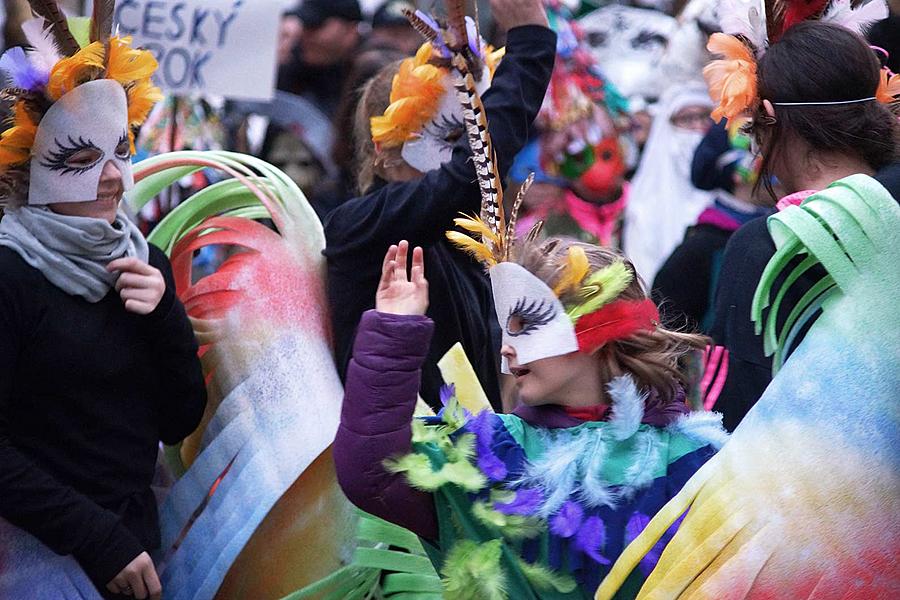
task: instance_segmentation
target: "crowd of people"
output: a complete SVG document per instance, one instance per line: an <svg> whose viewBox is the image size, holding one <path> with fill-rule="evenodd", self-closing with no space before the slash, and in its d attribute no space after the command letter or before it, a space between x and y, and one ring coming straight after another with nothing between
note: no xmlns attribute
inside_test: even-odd
<svg viewBox="0 0 900 600"><path fill-rule="evenodd" d="M152 78L156 60L113 28L114 2L93 1L81 28L51 0L5 3L4 125L0 148L0 598L212 598L222 582L175 553L203 512L230 493L234 503L259 501L263 494L223 483L246 443L236 441L225 468L208 467L202 495L185 513L183 531L161 522L159 505L176 476L192 477L184 443L200 453L249 406L275 406L256 396L226 410L221 378L250 379L230 376L213 322L226 321L238 287L205 288L197 275L288 264L273 244L226 248L247 225L284 236L299 224L273 212L274 200L305 206L308 230L325 237L321 257L302 275L323 283L308 295L328 310L331 322L309 334L328 343L344 393L326 470L353 505L419 536L440 593L449 598L824 597L839 588L848 598L890 598L899 595L900 431L895 404L900 383L900 335L890 308L900 289L896 242L900 213L900 6L886 1L639 1L604 5L558 0L495 0L447 3L440 16L415 1L304 0L285 4L278 33L276 98L262 109L234 101L166 100ZM127 205L136 185L132 157L156 158L178 149L239 151L189 161L176 186L141 208ZM203 166L224 170L269 216L236 201L206 220L166 216L230 182ZM187 245L161 248L147 241L161 221ZM460 347L468 363L449 380L446 358ZM285 289L260 282L275 313ZM178 474L162 448L181 444ZM222 234L220 246L199 241Z"/></svg>

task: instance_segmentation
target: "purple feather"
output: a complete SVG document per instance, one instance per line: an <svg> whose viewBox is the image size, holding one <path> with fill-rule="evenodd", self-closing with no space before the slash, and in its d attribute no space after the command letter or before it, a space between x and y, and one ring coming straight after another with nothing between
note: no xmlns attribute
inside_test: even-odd
<svg viewBox="0 0 900 600"><path fill-rule="evenodd" d="M552 533L561 537L568 538L572 537L579 529L581 525L583 517L583 510L579 504L570 500L565 502L557 513L551 518L550 525L550 529Z"/></svg>
<svg viewBox="0 0 900 600"><path fill-rule="evenodd" d="M439 396L442 406L446 407L450 400L456 395L454 383L448 385L442 385L440 390L440 394Z"/></svg>
<svg viewBox="0 0 900 600"><path fill-rule="evenodd" d="M469 15L465 17L468 41L468 45L471 52L476 56L483 59L484 58L481 51L481 42L476 23Z"/></svg>
<svg viewBox="0 0 900 600"><path fill-rule="evenodd" d="M415 13L418 17L428 24L429 27L435 32L437 37L433 45L438 48L443 58L451 58L451 53L444 40L440 25L428 14L420 10L416 10Z"/></svg>
<svg viewBox="0 0 900 600"><path fill-rule="evenodd" d="M602 519L597 516L593 516L586 519L576 535L575 543L575 547L586 554L596 562L602 565L608 565L612 562L600 553L604 546L606 539L605 525Z"/></svg>
<svg viewBox="0 0 900 600"><path fill-rule="evenodd" d="M540 489L536 488L522 488L515 491L515 498L509 503L505 503L496 502L493 507L499 512L506 515L535 515L544 501L544 496Z"/></svg>
<svg viewBox="0 0 900 600"><path fill-rule="evenodd" d="M663 551L678 529L686 514L686 511L670 526L660 539L641 560L639 563L639 568L646 578L655 568L660 558Z"/></svg>
<svg viewBox="0 0 900 600"><path fill-rule="evenodd" d="M6 51L0 58L0 69L5 72L13 87L30 91L35 91L44 88L49 80L49 72L45 72L38 68L30 61L22 47L15 47Z"/></svg>
<svg viewBox="0 0 900 600"><path fill-rule="evenodd" d="M632 543L644 529L650 521L650 517L640 512L634 512L626 524L625 535L626 544Z"/></svg>
<svg viewBox="0 0 900 600"><path fill-rule="evenodd" d="M485 410L469 421L468 428L476 437L476 443L477 463L478 467L486 477L492 481L503 481L507 475L507 466L492 450L493 436L493 413Z"/></svg>

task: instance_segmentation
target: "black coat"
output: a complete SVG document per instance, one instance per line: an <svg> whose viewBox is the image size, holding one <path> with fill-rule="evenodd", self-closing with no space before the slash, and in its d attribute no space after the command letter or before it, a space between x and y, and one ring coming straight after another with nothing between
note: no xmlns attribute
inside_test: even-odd
<svg viewBox="0 0 900 600"><path fill-rule="evenodd" d="M163 273L167 288L157 308L147 316L129 313L115 289L95 304L63 292L9 248L0 247L0 393L0 517L30 533L60 555L72 554L100 590L141 552L155 550L161 542L154 494L151 490L160 439L169 445L179 442L198 426L206 404L206 392L193 332L184 309L175 296L170 265L163 252L151 245L149 263Z"/></svg>
<svg viewBox="0 0 900 600"><path fill-rule="evenodd" d="M334 329L337 362L342 379L350 359L356 328L363 312L373 308L384 255L390 245L403 240L425 249L425 273L429 283L430 306L427 314L435 323L435 332L422 374L421 394L433 406L437 405L442 380L436 362L457 342L461 342L491 402L499 407L499 330L494 313L490 283L481 265L446 242L445 232L454 228L453 219L462 212L478 214L480 195L468 145L461 139L448 163L416 180L406 182L382 183L374 191L340 205L330 213L325 223L328 291ZM554 64L556 36L549 28L527 25L509 31L505 55L483 100L501 176L505 177L515 155L527 143L532 122L540 109Z"/></svg>
<svg viewBox="0 0 900 600"><path fill-rule="evenodd" d="M776 250L766 225L766 216L750 221L733 234L726 247L716 298L715 319L710 334L718 345L725 346L729 353L727 380L713 409L724 414L723 424L731 432L762 395L772 378L772 359L764 354L762 337L755 334L754 325L750 318L752 300L763 272ZM780 325L805 292L811 288L824 274L822 268L812 268L792 285L781 304L781 312L778 316ZM900 198L900 163L895 163L881 170L875 177L895 198ZM794 347L803 339L801 334L794 343Z"/></svg>

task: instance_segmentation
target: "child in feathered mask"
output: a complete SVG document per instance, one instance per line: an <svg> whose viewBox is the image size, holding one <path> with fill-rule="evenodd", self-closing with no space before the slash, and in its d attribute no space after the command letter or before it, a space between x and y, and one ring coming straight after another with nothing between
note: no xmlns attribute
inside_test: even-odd
<svg viewBox="0 0 900 600"><path fill-rule="evenodd" d="M659 325L656 306L646 296L629 262L616 252L594 246L551 239L541 244L527 241L496 256L490 253L505 241L484 246L460 234L454 238L488 263L498 323L503 331L502 358L505 370L515 376L520 406L511 414L469 413L461 409L451 387L444 392L445 408L436 428L412 420L420 373L434 325L426 316L428 290L421 248L413 250L411 278L407 276L407 242L392 247L386 255L374 310L363 314L349 370L341 424L334 448L339 482L350 499L363 509L413 530L432 544L434 562L444 579L446 598L588 598L625 545L725 440L718 417L709 413L689 414L676 361L682 353L705 344L704 337L668 331ZM658 557L650 556L641 567L648 573ZM631 583L637 589L642 579L638 574ZM460 222L467 229L475 220Z"/></svg>
<svg viewBox="0 0 900 600"><path fill-rule="evenodd" d="M131 167L133 129L141 124L160 95L150 79L157 66L151 53L130 47L130 39L111 36L114 2L96 2L92 21L71 29L53 1L31 2L40 17L23 25L32 48L7 50L0 61L12 84L3 94L14 99L14 124L0 136L0 201L10 206L0 222L0 432L0 598L41 598L160 597L160 583L150 554L161 544L155 497L150 487L160 442L177 444L197 426L205 408L206 394L191 325L175 293L170 264L162 251L149 245L119 205L133 183Z"/></svg>
<svg viewBox="0 0 900 600"><path fill-rule="evenodd" d="M479 204L478 179L465 133L461 106L456 85L459 81L451 56L464 56L473 80L473 92L485 90L482 123L494 142L498 175L504 179L515 155L525 144L547 88L554 62L556 37L549 28L540 0L491 0L492 13L501 28L508 30L505 56L491 77L494 55L480 42L473 22L459 12L460 3L448 3L450 29L441 28L425 13L412 14L412 22L431 39L415 56L383 69L365 88L358 107L356 132L359 166L357 173L361 196L341 204L326 219L329 299L332 307L337 362L342 375L349 361L356 327L363 312L371 308L381 269L381 255L372 248L384 248L401 238L423 247L434 293L429 315L434 318L436 330L421 379L421 397L438 407L441 377L436 363L454 343L462 343L490 400L499 406L497 350L500 336L490 328L491 297L489 286L478 264L450 246L442 236L458 212L474 210Z"/></svg>

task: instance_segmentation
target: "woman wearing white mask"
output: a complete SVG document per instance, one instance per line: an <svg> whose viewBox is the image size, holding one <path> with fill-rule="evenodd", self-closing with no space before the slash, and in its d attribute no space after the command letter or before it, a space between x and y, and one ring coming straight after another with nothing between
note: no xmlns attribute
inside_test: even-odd
<svg viewBox="0 0 900 600"><path fill-rule="evenodd" d="M149 245L118 204L131 185L132 128L142 122L160 93L149 80L157 64L149 53L132 49L128 40L109 36L112 5L99 2L90 44L81 48L62 21L47 12L45 2L33 6L44 17L24 26L34 50L11 49L0 62L12 83L6 94L15 96L14 124L0 138L0 180L7 209L0 228L0 434L0 598L160 597L160 585L150 553L158 548L160 536L154 496L150 488L160 441L175 444L197 427L207 401L194 337L183 307L176 297L169 264L163 252Z"/></svg>
<svg viewBox="0 0 900 600"><path fill-rule="evenodd" d="M705 84L699 82L674 85L665 92L659 101L650 134L630 190L629 202L626 208L623 235L623 250L647 282L652 282L659 268L683 238L685 229L696 221L699 214L714 198L710 193L699 190L692 185L690 171L694 151L712 122L709 116L712 106Z"/></svg>

